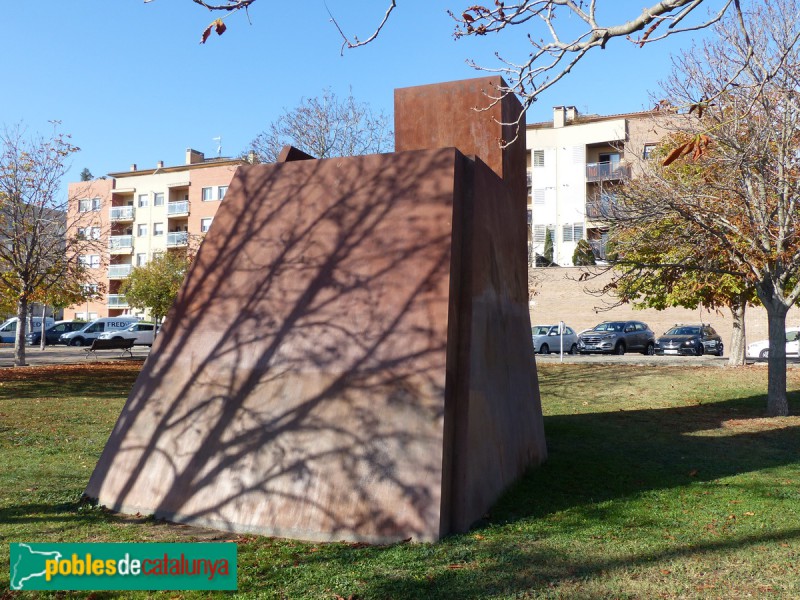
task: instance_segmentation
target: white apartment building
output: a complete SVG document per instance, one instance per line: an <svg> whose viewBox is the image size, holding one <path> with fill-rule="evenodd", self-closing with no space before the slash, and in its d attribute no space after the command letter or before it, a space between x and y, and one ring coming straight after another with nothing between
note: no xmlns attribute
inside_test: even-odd
<svg viewBox="0 0 800 600"><path fill-rule="evenodd" d="M614 191L631 173L637 162L647 157L665 132L656 122L658 114L651 111L608 116L580 115L574 106L553 108L553 122L529 124L526 130L526 146L528 150L528 170L529 192L528 219L530 234L529 257L531 266L545 266L546 237L551 236L553 249L552 264L572 267L574 251L580 239L589 240L597 260L604 259L608 227L602 218L604 206L614 202Z"/></svg>
<svg viewBox="0 0 800 600"><path fill-rule="evenodd" d="M246 162L239 159L220 158L206 159L202 153L187 148L185 164L165 167L163 162L158 162L155 169L138 169L134 163L129 171L110 173L108 178L69 184L70 211L79 213L79 235L101 241L97 253L83 255L79 258L93 273L95 279L107 292L99 299L67 308L64 313L64 319L90 319L127 314L140 314L130 308L120 288L134 266L144 265L156 254L171 251L186 251L192 241L198 241L209 228L237 167Z"/></svg>

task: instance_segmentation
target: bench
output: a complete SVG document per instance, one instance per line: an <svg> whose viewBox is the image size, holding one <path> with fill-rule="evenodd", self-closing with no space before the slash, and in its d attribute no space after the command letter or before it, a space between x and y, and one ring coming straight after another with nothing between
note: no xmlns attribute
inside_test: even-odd
<svg viewBox="0 0 800 600"><path fill-rule="evenodd" d="M102 350L122 350L123 355L127 352L132 358L132 350L135 340L131 338L132 339L94 339L90 347L84 349L86 353L87 358L92 355L96 357L98 356L97 351Z"/></svg>

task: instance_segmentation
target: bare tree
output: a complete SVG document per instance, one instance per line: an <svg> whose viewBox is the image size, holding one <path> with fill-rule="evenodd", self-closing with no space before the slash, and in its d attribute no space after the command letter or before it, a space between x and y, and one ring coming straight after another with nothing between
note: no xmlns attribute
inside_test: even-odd
<svg viewBox="0 0 800 600"><path fill-rule="evenodd" d="M562 79L588 53L596 49L604 49L610 41L619 38L640 46L661 40L674 34L699 30L718 22L728 13L736 14L735 26L742 27L740 0L660 0L642 8L619 8L619 3L611 0L517 0L511 3L497 0L487 6L473 5L448 10L455 23L455 37L480 36L509 31L519 36L520 58L498 55L494 66L471 63L476 69L502 75L509 86L498 90L489 102L498 100L507 94L518 94L526 110L541 93ZM222 19L240 11L246 12L257 0L191 0L214 12L227 13L209 25L203 33L201 42L205 42L213 29L220 35L227 29ZM331 20L342 36L342 48L356 48L369 43L375 39L386 24L396 7L396 0L388 0L384 17L364 39L346 35L333 14ZM615 18L607 17L616 8Z"/></svg>
<svg viewBox="0 0 800 600"><path fill-rule="evenodd" d="M331 90L325 90L322 96L301 100L300 105L291 110L284 110L284 114L271 124L253 140L245 154L252 152L260 162L275 162L284 145L291 145L317 158L361 155L388 151L392 144L392 136L387 117L382 113L374 113L367 104L356 101L351 94L341 101Z"/></svg>
<svg viewBox="0 0 800 600"><path fill-rule="evenodd" d="M68 167L68 157L79 149L70 142L69 136L59 132L56 124L50 137L28 136L21 126L4 129L0 135L0 285L3 294L14 299L19 322L16 331L14 365L25 366L25 334L29 305L42 290L51 288L62 278L75 271L84 248L97 243L88 236L67 237L67 233L84 220L85 215L76 211L68 212L68 198L61 198L61 181Z"/></svg>
<svg viewBox="0 0 800 600"><path fill-rule="evenodd" d="M636 220L645 224L674 219L680 228L669 235L685 236L697 231L691 260L700 262L705 269L742 278L755 292L767 311L770 342L767 411L771 416L788 415L786 384L785 326L787 312L800 296L800 169L797 150L800 145L800 99L797 92L800 75L800 27L795 17L800 9L800 0L775 0L753 4L742 16L745 30L727 18L715 27L717 36L700 47L687 50L675 62L674 72L664 86L669 105L690 107L683 120L683 137L678 137L672 151L662 163L649 162L646 173L652 192L645 196L626 190L620 220ZM708 252L703 239L714 239L714 252Z"/></svg>

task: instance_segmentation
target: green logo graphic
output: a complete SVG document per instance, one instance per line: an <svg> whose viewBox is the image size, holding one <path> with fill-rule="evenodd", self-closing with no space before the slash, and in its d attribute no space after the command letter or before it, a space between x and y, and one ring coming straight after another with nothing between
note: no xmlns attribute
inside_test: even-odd
<svg viewBox="0 0 800 600"><path fill-rule="evenodd" d="M172 544L154 543L15 543L10 545L10 589L18 590L237 590L237 548L235 543L176 543Z"/></svg>

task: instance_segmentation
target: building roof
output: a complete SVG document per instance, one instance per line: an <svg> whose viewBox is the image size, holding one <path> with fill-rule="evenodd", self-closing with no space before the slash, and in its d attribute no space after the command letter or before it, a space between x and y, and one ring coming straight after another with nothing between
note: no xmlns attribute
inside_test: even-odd
<svg viewBox="0 0 800 600"><path fill-rule="evenodd" d="M158 172L165 173L170 173L196 169L208 168L218 166L236 166L248 164L246 160L240 158L220 157L204 159L202 162L165 167L158 167L154 169L141 169L118 172L109 173L108 176L116 179L135 176L149 175L153 175Z"/></svg>
<svg viewBox="0 0 800 600"><path fill-rule="evenodd" d="M583 115L579 114L573 119L568 120L566 126L577 124L581 124L605 121L626 118L640 118L651 117L660 112L656 110L641 111L606 115ZM553 120L550 121L531 123L526 126L526 129L544 129L553 127Z"/></svg>

